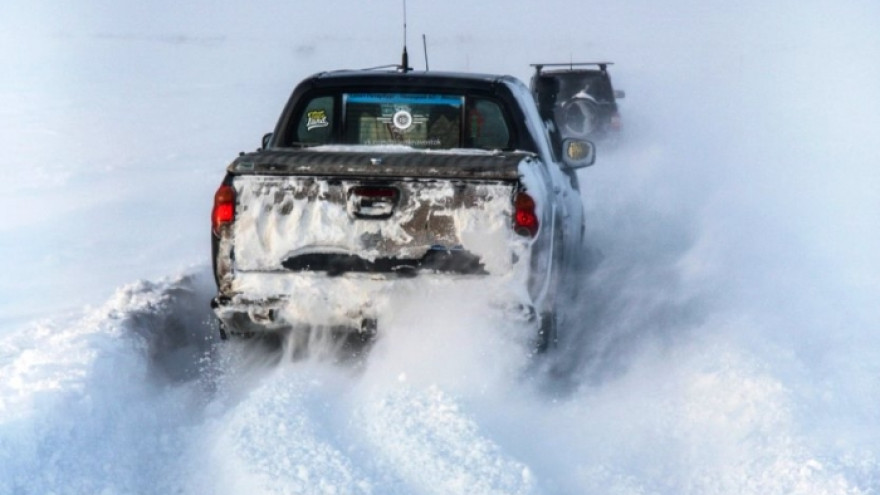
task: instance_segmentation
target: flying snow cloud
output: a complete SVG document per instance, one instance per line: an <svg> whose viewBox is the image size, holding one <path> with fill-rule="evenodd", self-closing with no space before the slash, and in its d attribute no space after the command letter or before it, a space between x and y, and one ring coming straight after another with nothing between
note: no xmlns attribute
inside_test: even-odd
<svg viewBox="0 0 880 495"><path fill-rule="evenodd" d="M205 493L436 493L867 494L879 487L878 329L880 172L872 133L880 127L879 7L872 2L692 3L460 2L407 4L411 63L421 67L420 34L426 34L431 69L501 72L528 79L531 63L607 59L615 85L628 94L620 103L624 130L617 142L600 142L598 164L580 173L594 269L583 281L587 296L570 317L559 353L542 361L530 360L518 334L479 310L477 297L447 296L432 304L416 297L395 313L387 334L361 359L339 366L320 358L294 361L256 346L219 346L207 304L213 290L207 265L209 200L229 159L260 144L296 81L316 71L397 63L402 41L401 5L346 1L317 5L236 5L112 2L95 0L68 7L45 2L7 2L0 10L0 49L7 69L0 73L0 145L5 151L0 255L0 492L7 493Z"/></svg>

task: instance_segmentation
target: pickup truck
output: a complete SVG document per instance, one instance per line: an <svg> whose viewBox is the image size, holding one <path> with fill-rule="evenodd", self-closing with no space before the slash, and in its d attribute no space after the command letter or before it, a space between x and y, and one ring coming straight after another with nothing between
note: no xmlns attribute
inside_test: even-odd
<svg viewBox="0 0 880 495"><path fill-rule="evenodd" d="M401 293L413 298L420 280L444 284L481 284L492 297L492 308L534 327L536 348L544 349L555 342L563 290L581 253L584 231L584 213L575 169L593 164L596 150L589 140L563 139L543 122L528 87L512 76L397 70L326 71L307 78L294 89L272 133L265 135L260 150L241 154L231 162L214 199L212 215L212 256L218 294L212 301L222 337L296 331L301 328L325 327L362 335L381 333L383 315L394 310Z"/></svg>

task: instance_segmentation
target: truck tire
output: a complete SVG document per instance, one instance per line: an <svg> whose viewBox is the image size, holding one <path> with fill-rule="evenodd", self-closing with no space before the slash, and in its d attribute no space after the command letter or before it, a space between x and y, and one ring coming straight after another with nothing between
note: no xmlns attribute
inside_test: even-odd
<svg viewBox="0 0 880 495"><path fill-rule="evenodd" d="M536 353L542 354L556 347L558 338L558 317L556 312L552 311L548 311L540 315L538 335L535 346Z"/></svg>

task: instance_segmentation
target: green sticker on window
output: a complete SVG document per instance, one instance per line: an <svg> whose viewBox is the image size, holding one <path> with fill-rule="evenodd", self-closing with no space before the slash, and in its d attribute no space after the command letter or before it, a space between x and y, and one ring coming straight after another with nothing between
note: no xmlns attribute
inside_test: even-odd
<svg viewBox="0 0 880 495"><path fill-rule="evenodd" d="M308 131L318 128L324 128L329 126L326 110L322 109L312 110L307 112L307 122L306 126Z"/></svg>

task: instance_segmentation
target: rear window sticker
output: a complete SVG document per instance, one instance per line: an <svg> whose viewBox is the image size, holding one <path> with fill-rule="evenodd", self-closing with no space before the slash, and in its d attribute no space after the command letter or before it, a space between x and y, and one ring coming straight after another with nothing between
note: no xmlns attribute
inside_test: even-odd
<svg viewBox="0 0 880 495"><path fill-rule="evenodd" d="M392 120L395 127L401 130L407 130L413 123L413 115L406 110L399 110L393 115Z"/></svg>
<svg viewBox="0 0 880 495"><path fill-rule="evenodd" d="M307 112L307 122L306 126L308 131L318 128L323 128L329 126L326 110L322 109L312 110Z"/></svg>

